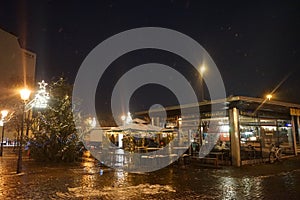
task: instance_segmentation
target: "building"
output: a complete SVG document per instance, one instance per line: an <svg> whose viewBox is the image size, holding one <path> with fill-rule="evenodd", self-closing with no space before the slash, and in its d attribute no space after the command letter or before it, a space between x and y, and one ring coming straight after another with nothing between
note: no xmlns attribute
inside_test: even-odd
<svg viewBox="0 0 300 200"><path fill-rule="evenodd" d="M280 144L285 156L290 156L297 155L297 147L300 143L300 123L299 119L300 113L300 105L296 104L258 98L239 96L233 96L226 99L215 100L211 101L206 101L191 105L177 106L169 107L165 108L166 115L158 115L161 110L157 110L157 117L155 117L155 110L151 111L152 120L149 116L148 111L137 112L136 116L151 121L153 125L161 126L166 128L170 127L175 128L181 126L182 132L186 132L188 137L187 140L198 143L201 148L206 146L213 137L217 135L216 140L213 140L214 144L225 144L229 150L229 158L232 165L237 166L253 162L267 160L270 152L270 148L272 144ZM185 109L191 108L197 106L199 107L200 114L185 112L181 112ZM197 126L192 126L192 124L197 122ZM184 116L180 113L189 113ZM158 116L167 116L165 119ZM195 118L195 116L200 116L200 119ZM217 108L212 111L212 107Z"/></svg>
<svg viewBox="0 0 300 200"><path fill-rule="evenodd" d="M30 87L34 87L35 78L36 54L22 48L16 36L1 29L0 30L0 77L0 109L12 109L15 111L19 101L20 101L20 97L18 92L18 88L26 86ZM16 129L10 127L6 128L4 141L9 139L12 140L16 138Z"/></svg>

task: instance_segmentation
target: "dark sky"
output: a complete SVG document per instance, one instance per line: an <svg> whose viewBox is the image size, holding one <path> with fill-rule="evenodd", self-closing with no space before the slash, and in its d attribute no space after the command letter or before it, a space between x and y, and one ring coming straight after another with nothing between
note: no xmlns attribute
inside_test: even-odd
<svg viewBox="0 0 300 200"><path fill-rule="evenodd" d="M0 10L0 27L5 30L18 36L23 47L37 53L37 80L44 79L48 80L63 74L73 83L77 71L85 57L94 47L104 40L113 35L132 28L153 26L173 29L181 32L193 38L206 49L215 62L221 73L225 84L227 95L243 95L257 97L262 97L273 89L285 77L290 74L286 80L277 90L274 99L300 103L300 8L296 1L240 1L236 2L226 1L200 1L177 0L155 1L94 1L54 1L26 1L1 1ZM145 51L136 53L137 58L133 59L133 55L124 56L115 62L122 63L123 69L116 64L113 74L115 78L127 70L133 65L155 60L172 66L181 65L186 65L186 75L190 74L195 90L199 89L197 78L187 63L167 53L161 53ZM143 109L146 104L154 102L143 102L143 97L148 96L138 91L133 102L143 105L137 109ZM152 90L162 91L166 89L153 86ZM168 92L161 92L160 95L167 95ZM111 91L108 86L107 92Z"/></svg>

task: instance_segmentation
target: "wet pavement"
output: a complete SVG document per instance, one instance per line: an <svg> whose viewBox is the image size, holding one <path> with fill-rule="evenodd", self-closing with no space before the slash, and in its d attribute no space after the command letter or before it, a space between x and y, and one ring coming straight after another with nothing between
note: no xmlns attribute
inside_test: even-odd
<svg viewBox="0 0 300 200"><path fill-rule="evenodd" d="M196 164L191 164L183 166L175 165L170 166L155 172L139 174L127 173L121 170L115 170L102 166L97 162L92 159L86 159L81 162L70 164L37 163L25 156L23 160L23 169L21 174L15 174L17 157L13 154L12 150L6 150L0 160L0 199L117 199L124 200L129 199L136 200L165 199L169 200L174 199L271 199L300 199L300 156L287 159L279 163L271 164L263 164L252 166L244 166L240 168L230 167L222 167L221 169L205 168Z"/></svg>

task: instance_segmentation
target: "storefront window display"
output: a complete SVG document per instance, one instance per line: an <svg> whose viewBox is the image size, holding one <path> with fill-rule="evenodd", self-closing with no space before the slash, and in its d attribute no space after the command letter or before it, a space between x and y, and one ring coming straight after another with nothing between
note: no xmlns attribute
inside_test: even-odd
<svg viewBox="0 0 300 200"><path fill-rule="evenodd" d="M241 155L241 159L245 160L257 158L268 158L270 150L272 144L276 145L280 145L285 155L294 154L293 148L292 133L291 123L290 120L274 119L267 119L255 117L244 116L240 115L240 135Z"/></svg>
<svg viewBox="0 0 300 200"><path fill-rule="evenodd" d="M230 135L229 130L230 132L228 117L214 117L216 118L204 119L202 120L201 127L201 137L202 135L201 141L201 145L206 145L212 142L213 144L213 149L211 149L216 151L221 150L229 150L230 148Z"/></svg>
<svg viewBox="0 0 300 200"><path fill-rule="evenodd" d="M258 158L262 158L263 156L262 143L262 137L260 129L259 120L259 119L255 117L247 116L240 115L239 119L240 129L240 138L241 156L241 160L246 160Z"/></svg>

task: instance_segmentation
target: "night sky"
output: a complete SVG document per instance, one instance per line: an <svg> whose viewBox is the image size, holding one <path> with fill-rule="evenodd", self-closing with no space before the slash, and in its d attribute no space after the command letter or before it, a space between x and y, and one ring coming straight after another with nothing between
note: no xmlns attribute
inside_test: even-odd
<svg viewBox="0 0 300 200"><path fill-rule="evenodd" d="M203 46L213 59L220 71L226 88L227 95L242 95L256 97L264 97L267 92L271 92L282 79L287 78L274 94L274 99L300 103L300 10L300 6L294 1L240 1L236 2L224 1L200 1L177 0L155 1L94 1L77 1L27 1L1 1L0 10L0 27L5 30L19 37L21 45L37 54L37 80L44 79L48 81L63 74L72 83L82 62L89 52L102 41L115 34L133 28L154 26L174 29L191 37ZM167 64L175 68L179 66L183 73L188 76L195 90L199 90L199 78L188 63L174 55L165 52L147 50L143 52L139 51L121 57L112 64L105 80L105 85L98 89L103 93L110 93L116 80L125 72L136 65L154 61ZM164 88L157 86L146 86L137 91L132 101L133 109L138 110L146 108L157 101L164 105L176 104L176 100L166 101L173 98L171 93ZM102 105L109 103L109 98L98 94L97 100ZM163 98L152 99L154 93Z"/></svg>

